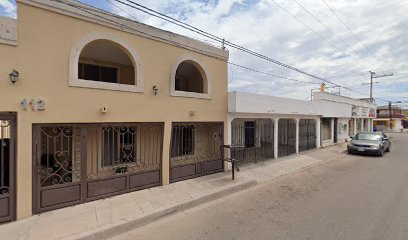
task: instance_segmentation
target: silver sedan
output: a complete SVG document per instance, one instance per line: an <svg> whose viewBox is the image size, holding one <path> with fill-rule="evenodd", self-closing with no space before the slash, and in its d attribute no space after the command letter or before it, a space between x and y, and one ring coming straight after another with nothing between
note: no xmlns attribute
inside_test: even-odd
<svg viewBox="0 0 408 240"><path fill-rule="evenodd" d="M352 153L373 154L383 156L385 152L389 152L391 144L388 137L384 133L380 132L361 132L351 137L351 141L348 142L347 149L348 153Z"/></svg>

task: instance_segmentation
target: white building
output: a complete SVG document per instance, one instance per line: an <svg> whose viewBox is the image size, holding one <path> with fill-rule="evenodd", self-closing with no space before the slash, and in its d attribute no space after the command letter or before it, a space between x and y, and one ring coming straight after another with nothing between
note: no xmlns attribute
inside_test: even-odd
<svg viewBox="0 0 408 240"><path fill-rule="evenodd" d="M348 136L360 131L370 131L372 127L372 122L369 116L373 109L375 115L375 105L362 101L327 93L315 93L314 101L306 101L241 92L229 92L228 97L228 126L229 132L228 145L245 147L245 157L244 162L255 162L284 156L306 150L330 145L339 142L343 142ZM239 147L231 152L238 158L243 155Z"/></svg>
<svg viewBox="0 0 408 240"><path fill-rule="evenodd" d="M365 101L325 92L315 92L313 95L313 102L317 103L321 106L322 122L322 142L324 146L339 142L343 142L344 140L358 132L367 131L372 131L373 127L373 120L376 116L376 110L377 106L375 104ZM338 107L329 109L323 105L328 102L336 103ZM330 131L333 133L330 139L326 133L328 130L330 124ZM343 106L340 109L339 106ZM334 129L337 131L332 131Z"/></svg>

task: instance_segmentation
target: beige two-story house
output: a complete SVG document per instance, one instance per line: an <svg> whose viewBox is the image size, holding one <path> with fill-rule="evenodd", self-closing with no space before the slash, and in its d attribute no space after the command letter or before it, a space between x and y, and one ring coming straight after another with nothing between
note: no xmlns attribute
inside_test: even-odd
<svg viewBox="0 0 408 240"><path fill-rule="evenodd" d="M179 181L224 170L220 149L227 132L225 125L227 117L227 70L228 52L192 39L126 19L72 0L17 0L17 20L2 18L0 32L0 222L23 219L35 214L102 198Z"/></svg>

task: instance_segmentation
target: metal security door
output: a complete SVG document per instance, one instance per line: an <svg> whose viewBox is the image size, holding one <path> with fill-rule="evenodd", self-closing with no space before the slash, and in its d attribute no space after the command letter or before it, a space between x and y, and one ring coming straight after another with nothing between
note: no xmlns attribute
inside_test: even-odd
<svg viewBox="0 0 408 240"><path fill-rule="evenodd" d="M256 163L260 161L268 160L274 158L274 126L273 122L269 119L262 119L261 122L252 125L252 131L247 121L243 124L239 123L233 123L231 127L231 133L232 139L231 144L236 147L231 149L231 154L232 158L237 159L239 165L243 165L247 164Z"/></svg>
<svg viewBox="0 0 408 240"><path fill-rule="evenodd" d="M278 122L278 155L279 157L286 156L291 154L296 153L296 124L294 120L292 119L280 119Z"/></svg>
<svg viewBox="0 0 408 240"><path fill-rule="evenodd" d="M34 141L34 163L33 168L34 200L33 213L39 213L59 208L73 205L85 202L85 198L83 192L86 187L82 177L84 173L81 163L81 160L87 152L80 149L83 143L84 132L81 127L68 125L59 125L39 126L37 125L33 127Z"/></svg>
<svg viewBox="0 0 408 240"><path fill-rule="evenodd" d="M15 163L16 135L16 115L9 113L0 113L0 223L11 221L15 220Z"/></svg>
<svg viewBox="0 0 408 240"><path fill-rule="evenodd" d="M248 121L250 122L245 122L245 146L246 148L250 148L255 147L255 122L253 121Z"/></svg>
<svg viewBox="0 0 408 240"><path fill-rule="evenodd" d="M301 119L299 122L299 151L302 151L312 149L316 147L316 125L314 120L308 119Z"/></svg>
<svg viewBox="0 0 408 240"><path fill-rule="evenodd" d="M39 213L95 200L160 185L161 181L161 170L163 135L163 123L90 123L88 124L46 124L33 126L34 140L34 163L33 170L34 194L33 213Z"/></svg>
<svg viewBox="0 0 408 240"><path fill-rule="evenodd" d="M224 163L221 154L221 147L223 144L223 123L215 122L205 122L201 123L195 122L189 122L185 123L173 123L172 132L170 154L170 183L219 172L224 171Z"/></svg>
<svg viewBox="0 0 408 240"><path fill-rule="evenodd" d="M314 120L310 120L310 119L308 120L307 129L308 145L308 149L311 149L316 148L316 121Z"/></svg>

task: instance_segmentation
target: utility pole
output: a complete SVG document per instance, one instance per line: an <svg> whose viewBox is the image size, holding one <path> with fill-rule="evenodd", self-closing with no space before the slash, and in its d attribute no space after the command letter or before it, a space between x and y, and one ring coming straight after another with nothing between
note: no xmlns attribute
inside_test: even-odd
<svg viewBox="0 0 408 240"><path fill-rule="evenodd" d="M389 129L392 130L392 115L391 111L392 105L391 100L389 103Z"/></svg>
<svg viewBox="0 0 408 240"><path fill-rule="evenodd" d="M392 123L394 111L392 111L392 103L398 103L402 104L403 102L404 101L399 101L393 102L389 101L389 106L388 104L389 112L389 127L391 131L392 129Z"/></svg>
<svg viewBox="0 0 408 240"><path fill-rule="evenodd" d="M393 76L393 73L380 75L376 75L376 73L372 71L368 71L370 72L370 100L373 104L374 101L373 96L373 79L375 78L379 78Z"/></svg>

